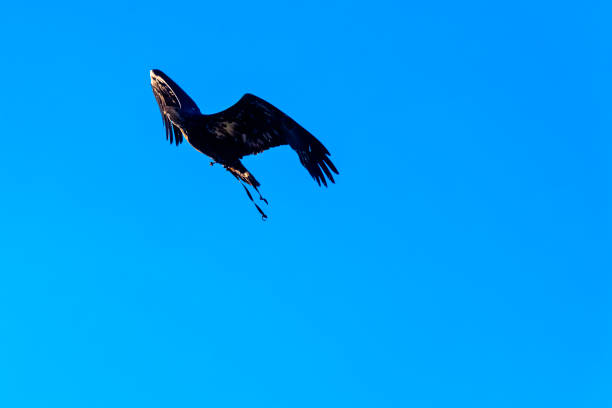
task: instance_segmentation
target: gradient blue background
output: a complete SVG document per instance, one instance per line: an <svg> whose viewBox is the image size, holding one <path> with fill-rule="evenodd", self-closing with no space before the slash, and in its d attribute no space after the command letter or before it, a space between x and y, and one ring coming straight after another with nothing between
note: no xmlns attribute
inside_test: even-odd
<svg viewBox="0 0 612 408"><path fill-rule="evenodd" d="M602 4L521 1L508 3L435 1L420 5L398 2L150 2L4 4L0 14L2 143L0 155L0 403L1 407L612 407L612 312L610 269L610 52L610 8ZM245 160L270 201L268 222L263 222L233 177L185 144L178 148L167 143L149 83L149 68L163 69L195 99L204 113L220 111L251 91L285 110L324 142L341 174L331 189L318 188L287 146Z"/></svg>

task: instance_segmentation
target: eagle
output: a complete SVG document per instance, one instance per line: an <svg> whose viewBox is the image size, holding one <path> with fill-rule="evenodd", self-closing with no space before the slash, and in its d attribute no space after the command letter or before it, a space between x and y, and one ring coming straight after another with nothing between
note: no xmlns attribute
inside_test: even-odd
<svg viewBox="0 0 612 408"><path fill-rule="evenodd" d="M282 111L259 97L248 93L232 106L220 112L212 114L202 114L194 101L173 80L160 70L154 68L150 73L151 84L154 95L160 110L167 140L178 145L186 140L197 150L213 159L211 165L218 163L226 169L241 183L250 199L265 220L267 216L255 202L246 185L254 189L262 201L268 203L258 190L260 184L241 162L241 158L248 155L255 155L263 151L277 146L288 145L296 152L301 163L319 185L327 186L327 181L335 183L332 173L340 174L329 158L330 153L319 140Z"/></svg>

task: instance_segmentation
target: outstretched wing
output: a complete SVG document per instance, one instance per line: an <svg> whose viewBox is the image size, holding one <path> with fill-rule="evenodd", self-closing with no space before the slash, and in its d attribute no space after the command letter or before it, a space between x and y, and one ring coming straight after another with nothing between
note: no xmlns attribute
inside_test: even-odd
<svg viewBox="0 0 612 408"><path fill-rule="evenodd" d="M239 158L251 154L256 154L273 147L288 144L296 151L301 162L318 184L328 186L325 176L334 183L332 172L339 173L329 158L329 152L315 137L288 116L269 103L251 94L245 94L237 103L224 111L204 117L208 131L229 147Z"/></svg>
<svg viewBox="0 0 612 408"><path fill-rule="evenodd" d="M199 114L200 110L192 99L171 79L160 70L150 70L151 84L155 98L158 104L166 132L166 138L170 140L170 143L173 143L173 135L177 145L183 141L183 136L179 127L171 122L168 113L171 109L180 113L191 114Z"/></svg>

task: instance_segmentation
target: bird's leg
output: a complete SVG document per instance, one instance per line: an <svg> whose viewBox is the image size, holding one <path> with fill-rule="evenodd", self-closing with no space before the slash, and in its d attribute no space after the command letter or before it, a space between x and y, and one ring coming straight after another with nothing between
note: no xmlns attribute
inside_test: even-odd
<svg viewBox="0 0 612 408"><path fill-rule="evenodd" d="M263 201L268 205L268 203L267 199L264 198L261 194L257 188L258 187L253 186L253 187L257 192L259 195L259 199Z"/></svg>
<svg viewBox="0 0 612 408"><path fill-rule="evenodd" d="M245 184L236 176L235 176L243 187L249 198L252 201L256 208L262 216L262 220L264 221L268 218L267 216L257 204L255 203L253 198L251 194Z"/></svg>

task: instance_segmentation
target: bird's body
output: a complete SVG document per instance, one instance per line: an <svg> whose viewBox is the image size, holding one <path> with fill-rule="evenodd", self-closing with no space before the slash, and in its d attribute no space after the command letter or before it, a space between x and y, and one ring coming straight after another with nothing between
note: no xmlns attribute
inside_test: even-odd
<svg viewBox="0 0 612 408"><path fill-rule="evenodd" d="M301 162L318 184L327 186L327 180L334 182L332 172L339 173L329 158L329 152L317 139L288 116L272 105L262 99L250 94L245 94L236 104L221 112L210 115L202 114L196 104L178 85L160 70L150 70L151 85L160 110L168 139L178 145L185 139L197 150L213 159L213 161L222 165L241 181L253 187L256 191L260 184L255 178L243 165L240 160L244 156L258 153L273 147L287 144L296 151ZM266 214L256 205L264 218ZM252 198L245 186L248 196Z"/></svg>

